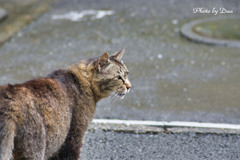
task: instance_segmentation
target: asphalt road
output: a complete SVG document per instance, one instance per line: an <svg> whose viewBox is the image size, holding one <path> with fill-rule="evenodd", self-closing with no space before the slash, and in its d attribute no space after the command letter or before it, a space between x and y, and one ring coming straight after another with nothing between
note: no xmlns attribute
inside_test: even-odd
<svg viewBox="0 0 240 160"><path fill-rule="evenodd" d="M134 1L104 0L99 1L77 0L59 0L50 10L35 20L24 23L25 27L20 30L8 41L0 47L0 85L8 83L19 83L48 73L56 69L66 67L82 59L98 56L106 51L112 54L125 46L126 54L123 58L130 72L129 78L133 86L131 92L122 100L109 104L107 100L101 101L97 107L95 118L146 120L169 121L190 121L240 124L239 74L240 64L239 48L216 47L199 44L189 41L180 36L179 31L183 24L191 20L214 15L208 14L194 14L192 10L196 7L224 7L233 9L236 15L239 11L239 0L228 1L214 0L205 2L196 0L191 1L185 0L160 1L154 0L147 1L143 0ZM23 19L27 19L31 15L38 3L33 3L30 14L24 13ZM7 25L7 29L15 26L14 22ZM5 22L11 21L11 11ZM15 17L15 19L22 22L20 18Z"/></svg>
<svg viewBox="0 0 240 160"><path fill-rule="evenodd" d="M147 134L139 134L119 132L113 132L98 130L93 130L88 132L85 140L85 144L82 151L81 160L236 160L240 159L240 135L218 134L209 134L187 133L169 133Z"/></svg>

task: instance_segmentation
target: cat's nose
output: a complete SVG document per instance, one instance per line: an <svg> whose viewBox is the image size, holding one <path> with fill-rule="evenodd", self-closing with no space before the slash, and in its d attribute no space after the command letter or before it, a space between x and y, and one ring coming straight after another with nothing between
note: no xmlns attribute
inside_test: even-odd
<svg viewBox="0 0 240 160"><path fill-rule="evenodd" d="M127 91L129 92L131 88L131 84L128 79L125 83Z"/></svg>

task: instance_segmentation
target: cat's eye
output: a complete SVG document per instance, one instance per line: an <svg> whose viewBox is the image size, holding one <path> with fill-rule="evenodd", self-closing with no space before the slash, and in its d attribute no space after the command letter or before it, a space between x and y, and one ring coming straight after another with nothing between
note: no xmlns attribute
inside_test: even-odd
<svg viewBox="0 0 240 160"><path fill-rule="evenodd" d="M116 77L118 80L122 80L122 77L120 76L116 76Z"/></svg>

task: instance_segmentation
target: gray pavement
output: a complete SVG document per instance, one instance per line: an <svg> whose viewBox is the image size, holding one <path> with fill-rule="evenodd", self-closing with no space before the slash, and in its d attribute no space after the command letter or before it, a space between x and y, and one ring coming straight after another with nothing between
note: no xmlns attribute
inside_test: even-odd
<svg viewBox="0 0 240 160"><path fill-rule="evenodd" d="M13 35L17 33L20 29L34 20L35 20L44 13L48 11L51 7L54 1L55 0L46 0L42 1L36 0L0 0L0 45L11 38Z"/></svg>
<svg viewBox="0 0 240 160"><path fill-rule="evenodd" d="M199 44L184 39L179 33L180 27L191 20L214 15L210 14L193 14L193 8L200 7L222 7L231 8L235 14L239 14L239 0L227 1L215 0L204 2L196 0L191 1L185 0L162 1L154 0L149 1L141 0L120 1L116 0L87 1L70 0L66 1L62 0L57 2L51 9L36 20L27 25L16 34L0 48L0 84L22 82L35 77L45 75L55 69L65 67L81 59L100 55L106 51L113 53L125 47L127 52L123 59L131 73L129 77L133 85L131 93L126 96L124 100L109 104L107 100L101 101L98 105L95 118L128 119L165 121L190 121L240 124L239 74L240 66L239 48L216 47ZM96 14L105 11L113 11L113 14L98 18Z"/></svg>
<svg viewBox="0 0 240 160"><path fill-rule="evenodd" d="M88 160L92 159L97 160L238 160L240 157L240 149L239 145L240 141L240 134L230 134L213 132L211 133L203 133L189 130L183 130L176 132L161 131L159 132L144 132L145 128L128 127L123 130L122 129L118 130L116 125L114 129L110 130L106 130L106 126L102 128L98 126L96 130L95 126L91 128L87 134L81 157L82 160Z"/></svg>

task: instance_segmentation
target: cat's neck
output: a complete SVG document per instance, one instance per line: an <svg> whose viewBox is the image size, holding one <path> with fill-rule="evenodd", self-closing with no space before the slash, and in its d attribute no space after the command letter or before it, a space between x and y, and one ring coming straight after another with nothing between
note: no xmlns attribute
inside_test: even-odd
<svg viewBox="0 0 240 160"><path fill-rule="evenodd" d="M82 127L85 126L85 127L89 125L94 115L96 109L96 105L97 101L93 91L92 88L91 83L92 75L91 66L85 61L80 61L82 62L73 65L67 68L68 72L69 70L73 76L75 86L78 88L79 92L75 96L75 102L77 105L73 108L73 112L79 113L77 114L73 114L72 122L81 123Z"/></svg>
<svg viewBox="0 0 240 160"><path fill-rule="evenodd" d="M93 75L92 70L92 65L86 60L84 60L79 63L72 65L69 67L68 68L76 77L81 85L81 86L84 90L85 93L90 97L94 97L94 100L96 104L98 100L99 99L95 97L94 92L92 89L92 87L91 83Z"/></svg>

